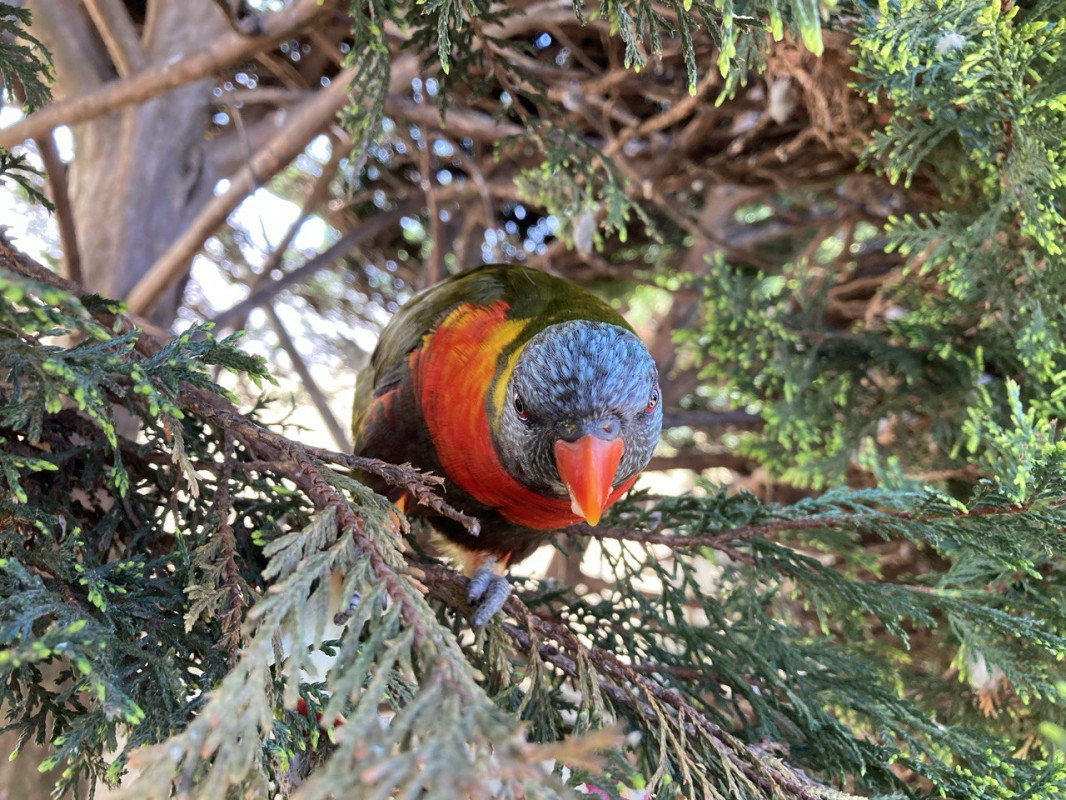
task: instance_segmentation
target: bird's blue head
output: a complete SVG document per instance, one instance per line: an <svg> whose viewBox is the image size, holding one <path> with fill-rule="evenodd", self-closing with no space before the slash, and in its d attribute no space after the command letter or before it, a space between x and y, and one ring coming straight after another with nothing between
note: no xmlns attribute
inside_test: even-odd
<svg viewBox="0 0 1066 800"><path fill-rule="evenodd" d="M656 365L637 335L619 325L578 319L549 326L530 339L521 350L509 379L493 439L502 464L511 476L529 488L547 495L571 498L574 512L594 525L602 513L611 490L629 481L647 465L661 433L662 409Z"/></svg>

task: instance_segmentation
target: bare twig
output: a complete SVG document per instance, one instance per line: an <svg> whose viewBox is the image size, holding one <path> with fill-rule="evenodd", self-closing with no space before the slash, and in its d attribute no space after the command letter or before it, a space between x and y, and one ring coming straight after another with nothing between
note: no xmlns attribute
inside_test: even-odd
<svg viewBox="0 0 1066 800"><path fill-rule="evenodd" d="M63 254L62 266L66 276L76 283L82 284L81 260L68 183L68 170L58 153L52 133L48 133L35 141L48 179L52 201L55 206L55 216Z"/></svg>
<svg viewBox="0 0 1066 800"><path fill-rule="evenodd" d="M280 267L285 253L301 228L317 207L325 201L329 193L329 186L339 167L350 141L346 136L331 136L332 149L329 161L323 166L322 173L314 182L304 201L299 214L278 243L267 256L259 273L254 276L250 284L250 289L253 294L264 285L273 280L272 273ZM243 329L247 317L247 313L225 326L236 329Z"/></svg>
<svg viewBox="0 0 1066 800"><path fill-rule="evenodd" d="M333 11L333 3L321 3L317 0L300 0L286 10L263 19L263 34L249 38L237 32L229 32L210 43L201 51L182 59L154 66L115 82L107 84L95 91L51 104L6 129L0 130L0 147L9 148L25 140L39 138L60 125L74 125L152 98L178 87L204 78L291 37Z"/></svg>
<svg viewBox="0 0 1066 800"><path fill-rule="evenodd" d="M142 69L146 61L146 54L126 7L120 0L84 0L86 8L103 41L119 75L124 78Z"/></svg>
<svg viewBox="0 0 1066 800"><path fill-rule="evenodd" d="M335 417L324 394L315 381L303 357L282 321L271 304L266 304L263 309L284 350L288 354L293 366L300 378L304 388L308 393L317 410L330 432L331 436L338 447L345 451L350 447L347 435Z"/></svg>
<svg viewBox="0 0 1066 800"><path fill-rule="evenodd" d="M434 187L431 164L432 156L428 129L424 126L420 128L420 140L418 149L420 165L420 184L426 199L429 227L429 241L431 249L427 266L427 285L431 286L440 282L443 276L442 240L438 202Z"/></svg>
<svg viewBox="0 0 1066 800"><path fill-rule="evenodd" d="M755 524L723 529L696 535L681 535L668 531L645 531L622 527L592 527L582 523L568 528L567 532L591 538L638 542L646 544L662 544L677 549L688 549L704 547L718 548L736 541L790 531L837 530L854 528L860 518L854 515L835 515L792 519L777 519Z"/></svg>
<svg viewBox="0 0 1066 800"><path fill-rule="evenodd" d="M729 453L683 453L673 456L654 457L647 466L646 471L658 471L674 469L686 469L699 471L712 468L724 468L737 472L750 474L757 464L751 459Z"/></svg>
<svg viewBox="0 0 1066 800"><path fill-rule="evenodd" d="M223 432L223 461L215 498L215 510L218 518L216 535L220 536L221 552L224 563L221 578L227 589L226 606L220 617L222 641L227 650L227 662L231 667L238 661L240 644L240 631L246 603L241 587L237 558L236 535L229 521L232 505L229 489L229 482L232 472L233 435L228 431Z"/></svg>
<svg viewBox="0 0 1066 800"><path fill-rule="evenodd" d="M218 327L231 327L251 311L267 302L281 291L310 278L318 271L329 267L353 249L400 222L402 217L416 212L421 204L413 199L408 199L395 208L368 219L360 226L348 231L333 245L298 268L275 280L268 283L241 302L216 316L213 320Z"/></svg>
<svg viewBox="0 0 1066 800"><path fill-rule="evenodd" d="M719 74L714 70L708 70L695 88L695 92L682 98L668 109L654 116L644 120L637 125L624 130L604 148L604 154L609 158L620 152L626 141L655 132L676 124L705 104L703 97L711 88L720 82Z"/></svg>
<svg viewBox="0 0 1066 800"><path fill-rule="evenodd" d="M454 138L468 137L477 141L494 142L503 137L520 135L524 129L512 123L495 121L490 115L462 109L447 109L442 120L439 110L430 105L421 104L397 94L390 93L386 98L385 113L391 118L404 120L436 130L444 131Z"/></svg>
<svg viewBox="0 0 1066 800"><path fill-rule="evenodd" d="M734 410L721 411L676 409L665 411L663 417L663 428L670 428L684 426L700 428L730 428L744 430L752 430L761 428L766 423L760 415L742 411Z"/></svg>
<svg viewBox="0 0 1066 800"><path fill-rule="evenodd" d="M242 0L215 0L215 2L232 28L243 35L248 36L258 35L262 30L262 18L253 11L244 12L249 8Z"/></svg>
<svg viewBox="0 0 1066 800"><path fill-rule="evenodd" d="M436 513L460 523L473 535L477 536L480 531L480 522L475 518L459 511L446 503L437 492L443 484L443 478L416 469L409 464L399 465L357 455L333 452L305 445L305 450L314 457L327 463L341 464L354 470L367 472L379 476L391 485L403 488L421 505L425 505Z"/></svg>

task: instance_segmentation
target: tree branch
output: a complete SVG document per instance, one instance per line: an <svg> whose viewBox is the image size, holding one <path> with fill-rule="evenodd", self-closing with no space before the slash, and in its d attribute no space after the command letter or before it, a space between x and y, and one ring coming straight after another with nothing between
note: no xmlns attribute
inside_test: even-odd
<svg viewBox="0 0 1066 800"><path fill-rule="evenodd" d="M584 679L577 659L582 658L596 669L598 688L616 704L660 726L664 722L650 702L669 712L687 739L709 741L716 751L751 782L767 790L785 789L794 800L818 800L825 797L824 788L781 766L770 764L752 748L709 720L677 691L663 686L619 659L614 653L582 642L567 626L546 620L530 611L518 598L511 595L503 609L517 620L518 626L501 620L500 627L520 652L536 651L543 660L554 665L571 678L580 681ZM464 605L467 579L442 566L419 563L420 579L434 597L454 607ZM558 643L558 647L538 641L541 636Z"/></svg>
<svg viewBox="0 0 1066 800"><path fill-rule="evenodd" d="M331 137L331 153L329 161L323 166L321 175L315 180L302 205L299 214L277 244L268 254L259 273L253 276L250 282L250 292L253 294L263 286L274 280L271 276L274 271L280 269L284 256L298 232L314 211L328 196L331 182L337 171L346 151L350 146L350 139L345 135ZM246 313L226 326L235 330L244 328L248 314Z"/></svg>
<svg viewBox="0 0 1066 800"><path fill-rule="evenodd" d="M702 428L730 428L744 430L756 430L762 428L765 423L764 419L759 415L737 410L722 411L677 409L665 411L663 417L663 428L672 428L684 426Z"/></svg>
<svg viewBox="0 0 1066 800"><path fill-rule="evenodd" d="M53 135L51 132L34 141L46 172L55 210L55 216L63 254L63 270L66 276L79 285L83 283L80 254L76 228L68 185L68 172L67 167L58 154Z"/></svg>
<svg viewBox="0 0 1066 800"><path fill-rule="evenodd" d="M288 355L303 385L323 420L338 448L346 451L351 448L347 435L334 415L324 394L318 386L304 359L281 319L278 316L272 304L266 304L264 310L272 327L275 332L283 349Z"/></svg>
<svg viewBox="0 0 1066 800"><path fill-rule="evenodd" d="M0 132L0 146L8 149L27 139L41 137L59 125L74 125L155 97L175 88L201 79L295 35L333 10L332 3L319 4L318 0L300 0L289 9L263 19L263 34L249 38L236 32L229 32L211 43L202 51L182 59L154 66L115 82L109 83L94 91L51 104Z"/></svg>
<svg viewBox="0 0 1066 800"><path fill-rule="evenodd" d="M271 281L239 303L216 316L213 321L220 328L230 328L237 321L242 319L252 310L261 306L281 291L308 279L321 269L328 268L352 249L373 238L388 228L399 223L400 219L404 216L416 213L421 207L421 199L408 199L395 208L371 218L346 233L330 247L301 266L278 279Z"/></svg>
<svg viewBox="0 0 1066 800"><path fill-rule="evenodd" d="M119 75L124 78L142 69L147 60L145 50L124 4L118 0L83 0L86 8L110 55Z"/></svg>
<svg viewBox="0 0 1066 800"><path fill-rule="evenodd" d="M495 121L490 115L468 110L449 108L445 113L443 119L435 106L417 103L410 99L391 92L386 96L385 115L394 119L401 119L433 129L447 132L450 136L457 139L467 137L478 141L493 142L505 136L517 136L523 133L525 129L512 123Z"/></svg>
<svg viewBox="0 0 1066 800"><path fill-rule="evenodd" d="M167 289L186 273L189 263L209 236L218 228L254 187L280 170L301 152L313 137L332 121L336 114L349 100L349 84L357 76L358 69L350 69L336 76L330 86L290 113L287 123L272 141L254 154L246 167L232 177L227 191L211 200L179 237L132 289L127 298L130 309L137 313L144 313L150 310Z"/></svg>
<svg viewBox="0 0 1066 800"><path fill-rule="evenodd" d="M23 3L33 14L33 31L51 51L57 76L55 88L58 97L72 97L95 91L113 75L113 63L89 19L81 12L79 0L27 0ZM51 131L50 127L34 133L30 133L15 140L15 144L27 139L37 139ZM4 137L5 131L0 129L0 137Z"/></svg>
<svg viewBox="0 0 1066 800"><path fill-rule="evenodd" d="M695 452L681 454L674 456L665 456L652 458L645 471L659 471L675 469L687 469L699 471L711 468L723 468L750 475L757 463L745 457L727 453L705 453Z"/></svg>
<svg viewBox="0 0 1066 800"><path fill-rule="evenodd" d="M443 276L443 261L440 216L437 196L435 192L431 163L432 157L429 132L425 125L419 128L421 141L416 144L419 160L420 185L426 200L429 229L428 240L431 248L427 267L427 279L426 284L431 286L440 282Z"/></svg>

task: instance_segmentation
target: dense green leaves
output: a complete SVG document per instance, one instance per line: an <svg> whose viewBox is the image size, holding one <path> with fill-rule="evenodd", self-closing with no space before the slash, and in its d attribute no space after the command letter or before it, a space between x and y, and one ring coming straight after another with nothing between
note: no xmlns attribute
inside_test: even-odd
<svg viewBox="0 0 1066 800"><path fill-rule="evenodd" d="M902 276L882 289L877 312L845 329L831 324L830 302L847 261L813 253L782 266L781 274L716 263L702 284L708 315L702 330L682 334L706 362L704 377L719 376L757 405L769 426L745 447L790 479L819 486L840 477L859 454L870 462L894 460L906 470L944 471L957 467L963 441L976 456L975 437L964 432L968 409L979 405L1002 423L1008 409L1007 378L1049 418L1063 415L1061 376L1066 368L1064 343L1066 264L1061 233L1066 225L1066 168L1060 143L1066 138L1066 72L1059 67L1066 35L1062 3L1006 5L996 2L912 1L855 7L862 17L855 41L859 89L878 106L886 123L874 131L864 157L893 181L913 188L930 210L890 218L885 243L907 259Z"/></svg>
<svg viewBox="0 0 1066 800"><path fill-rule="evenodd" d="M0 80L4 94L9 98L20 98L20 105L27 111L34 111L49 100L51 95L48 83L52 78L51 58L46 48L26 30L32 19L28 10L0 1ZM21 187L32 201L51 209L53 205L40 191L35 180L42 174L27 161L25 154L13 154L0 147L0 181L10 181Z"/></svg>
<svg viewBox="0 0 1066 800"><path fill-rule="evenodd" d="M28 10L5 2L0 2L0 78L5 92L12 98L20 96L22 106L29 111L34 111L50 99L51 95L48 83L52 78L51 57L42 43L27 31L32 16Z"/></svg>
<svg viewBox="0 0 1066 800"><path fill-rule="evenodd" d="M1022 508L1014 504L1003 483L989 482L966 505L933 491L839 490L783 508L767 508L750 496L717 494L661 500L650 510L631 507L625 525L655 531L656 547L643 551L605 542L602 556L618 579L608 592L555 609L601 648L633 656L643 668L680 691L708 717L751 742L775 741L806 769L855 781L863 794L923 796L886 766L902 763L951 797L990 798L1063 787L1061 763L1014 758L1009 732L1029 729L1043 719L1063 719L1062 699L1056 688L1066 650L1066 621L1057 588L1063 582L1063 461L1054 456L1031 475L1031 486L1054 482L1058 488ZM870 543L904 540L951 567L943 571L885 576ZM963 710L1007 689L1023 702L1003 719ZM665 755L647 743L648 769ZM648 599L648 585L662 585L662 594Z"/></svg>
<svg viewBox="0 0 1066 800"><path fill-rule="evenodd" d="M194 696L218 677L225 663L211 654L219 622L209 619L186 630L181 621L190 548L213 529L210 518L183 491L188 476L169 464L183 435L197 441L176 401L182 383L220 392L208 370L214 364L243 368L255 380L265 377L261 360L239 351L230 340L219 342L202 330L192 329L148 359L135 353L138 332L116 333L104 322L120 307L91 296L79 301L54 288L6 275L0 277L0 456L6 487L0 494L0 663L4 676L3 697L24 736L52 742L57 751L45 770L60 764L59 786L72 786L86 774L99 778L118 775L103 755L116 750L121 730L128 749L168 734L199 701ZM149 495L165 484L177 504L157 506ZM130 419L138 420L146 440L135 444Z"/></svg>

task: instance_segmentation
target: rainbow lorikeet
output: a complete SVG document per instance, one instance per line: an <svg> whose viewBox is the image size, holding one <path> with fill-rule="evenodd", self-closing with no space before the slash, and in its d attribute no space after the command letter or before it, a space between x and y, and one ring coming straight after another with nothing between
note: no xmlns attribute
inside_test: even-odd
<svg viewBox="0 0 1066 800"><path fill-rule="evenodd" d="M465 553L470 602L478 604L472 622L482 626L503 604L510 590L503 573L508 564L522 560L549 538L551 531L584 520L596 525L604 509L620 497L649 461L660 434L662 415L656 366L646 348L622 317L599 299L568 282L531 268L508 265L487 265L460 273L413 297L386 326L369 365L358 376L353 422L355 453L396 463L407 462L445 477L445 499L482 522L477 537L453 520L434 516L430 524Z"/></svg>

